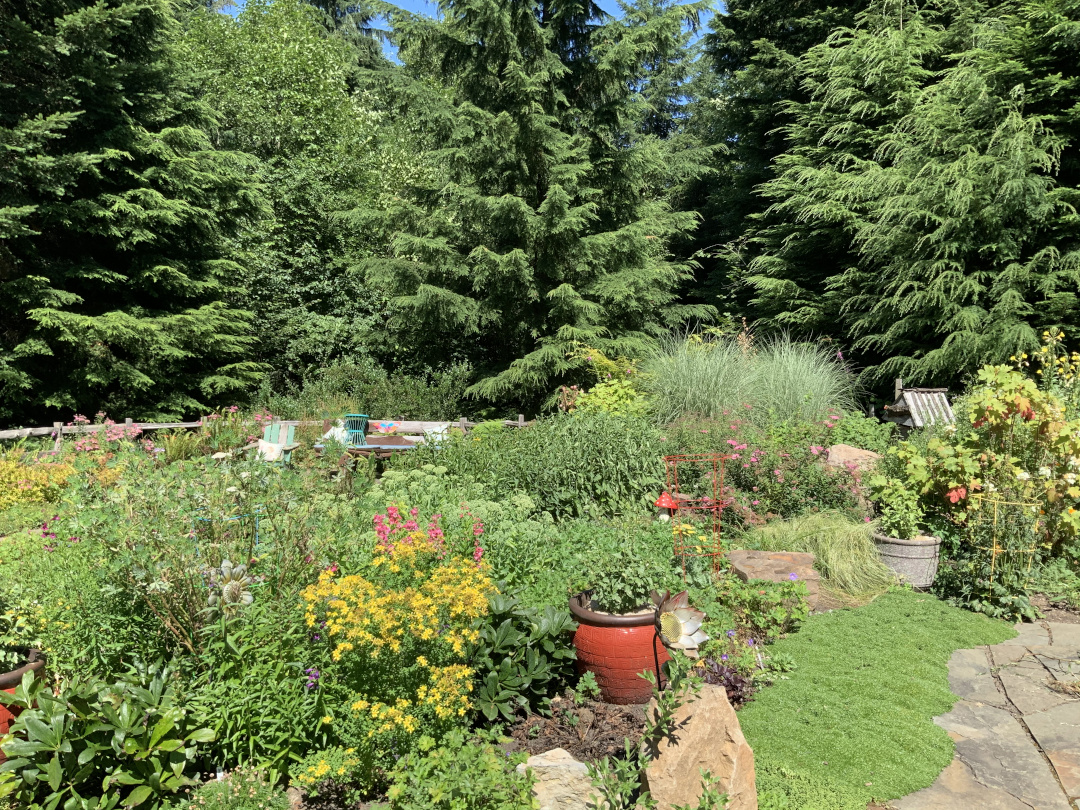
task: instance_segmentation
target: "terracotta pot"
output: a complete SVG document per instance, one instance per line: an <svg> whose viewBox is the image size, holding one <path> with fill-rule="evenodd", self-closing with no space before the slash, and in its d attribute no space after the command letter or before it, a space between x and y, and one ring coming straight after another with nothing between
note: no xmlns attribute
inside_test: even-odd
<svg viewBox="0 0 1080 810"><path fill-rule="evenodd" d="M27 654L26 664L18 668L7 672L0 673L0 688L10 694L14 694L16 688L21 682L23 675L27 672L32 672L36 674L42 669L46 662L45 656L40 650L30 649ZM0 738L7 734L13 721L22 711L21 707L0 705ZM8 758L0 750L0 765Z"/></svg>
<svg viewBox="0 0 1080 810"><path fill-rule="evenodd" d="M570 598L568 607L579 625L574 637L579 673L592 672L598 683L603 701L616 704L645 704L652 698L652 685L639 674L650 670L658 679L662 679L661 667L670 658L655 629L653 612L636 615L619 615L592 611L590 597L583 593Z"/></svg>

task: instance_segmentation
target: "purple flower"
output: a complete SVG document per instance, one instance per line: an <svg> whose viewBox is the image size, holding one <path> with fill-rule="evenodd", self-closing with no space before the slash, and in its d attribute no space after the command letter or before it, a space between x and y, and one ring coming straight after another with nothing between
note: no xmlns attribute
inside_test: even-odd
<svg viewBox="0 0 1080 810"><path fill-rule="evenodd" d="M722 654L721 656L721 660L723 661L727 661L728 659L728 655L726 654Z"/></svg>
<svg viewBox="0 0 1080 810"><path fill-rule="evenodd" d="M789 574L789 580L794 581L798 580L798 577L796 573L793 572Z"/></svg>
<svg viewBox="0 0 1080 810"><path fill-rule="evenodd" d="M730 630L728 631L727 632L727 636L730 638L734 638L736 634L736 630Z"/></svg>
<svg viewBox="0 0 1080 810"><path fill-rule="evenodd" d="M749 646L754 646L756 642L752 638L747 640L748 647Z"/></svg>

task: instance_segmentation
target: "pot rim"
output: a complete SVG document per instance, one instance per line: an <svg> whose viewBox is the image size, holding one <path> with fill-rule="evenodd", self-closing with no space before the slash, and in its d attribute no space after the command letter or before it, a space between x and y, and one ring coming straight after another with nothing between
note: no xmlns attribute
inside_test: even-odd
<svg viewBox="0 0 1080 810"><path fill-rule="evenodd" d="M656 615L652 612L635 615L599 613L588 608L590 597L585 591L569 598L569 609L575 619L582 623L602 627L630 627L653 626Z"/></svg>
<svg viewBox="0 0 1080 810"><path fill-rule="evenodd" d="M873 537L875 541L885 542L899 545L916 546L920 546L941 545L941 539L930 535L921 535L917 538L905 540L891 537L875 531Z"/></svg>
<svg viewBox="0 0 1080 810"><path fill-rule="evenodd" d="M24 648L28 649L27 660L24 665L14 670L0 673L0 689L4 689L18 686L26 672L37 672L46 664L46 657L42 651L35 648Z"/></svg>

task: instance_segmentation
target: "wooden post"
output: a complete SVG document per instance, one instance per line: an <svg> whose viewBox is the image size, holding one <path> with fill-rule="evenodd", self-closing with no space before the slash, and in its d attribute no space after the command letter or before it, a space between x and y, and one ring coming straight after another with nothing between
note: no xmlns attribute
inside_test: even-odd
<svg viewBox="0 0 1080 810"><path fill-rule="evenodd" d="M899 400L902 394L903 388L903 380L899 377L895 379L894 392L894 402Z"/></svg>
<svg viewBox="0 0 1080 810"><path fill-rule="evenodd" d="M55 433L54 452L58 452L61 448L62 444L63 426L62 422L53 422L53 429Z"/></svg>
<svg viewBox="0 0 1080 810"><path fill-rule="evenodd" d="M459 425L463 435L467 433L467 419L462 415L459 419Z"/></svg>
<svg viewBox="0 0 1080 810"><path fill-rule="evenodd" d="M519 413L517 417L518 427L524 427L524 415Z"/></svg>

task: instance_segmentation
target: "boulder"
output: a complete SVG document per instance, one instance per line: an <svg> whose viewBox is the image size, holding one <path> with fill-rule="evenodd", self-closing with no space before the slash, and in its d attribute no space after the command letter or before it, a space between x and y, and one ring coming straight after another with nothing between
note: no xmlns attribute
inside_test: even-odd
<svg viewBox="0 0 1080 810"><path fill-rule="evenodd" d="M731 564L736 575L745 582L755 579L777 582L789 581L792 573L807 586L809 607L813 611L817 606L820 588L820 575L812 568L816 557L811 553L788 552L769 552L754 550L731 550L726 555Z"/></svg>
<svg viewBox="0 0 1080 810"><path fill-rule="evenodd" d="M682 705L675 714L675 731L649 752L652 759L643 776L643 786L658 803L658 810L667 810L684 805L696 807L702 792L701 775L702 768L709 771L721 792L728 794L727 810L754 810L758 808L753 752L743 736L737 716L730 704L723 687L705 684L696 699ZM655 718L656 705L654 700L647 709Z"/></svg>
<svg viewBox="0 0 1080 810"><path fill-rule="evenodd" d="M832 466L839 467L847 469L853 473L857 472L862 473L873 467L882 456L874 451L864 450L847 444L837 444L827 448L827 463Z"/></svg>
<svg viewBox="0 0 1080 810"><path fill-rule="evenodd" d="M534 778L533 794L538 803L539 810L594 810L598 806L590 797L596 792L585 764L578 761L564 749L556 748L541 754L530 756L526 763L517 766L517 771L522 774L528 769L532 770Z"/></svg>

